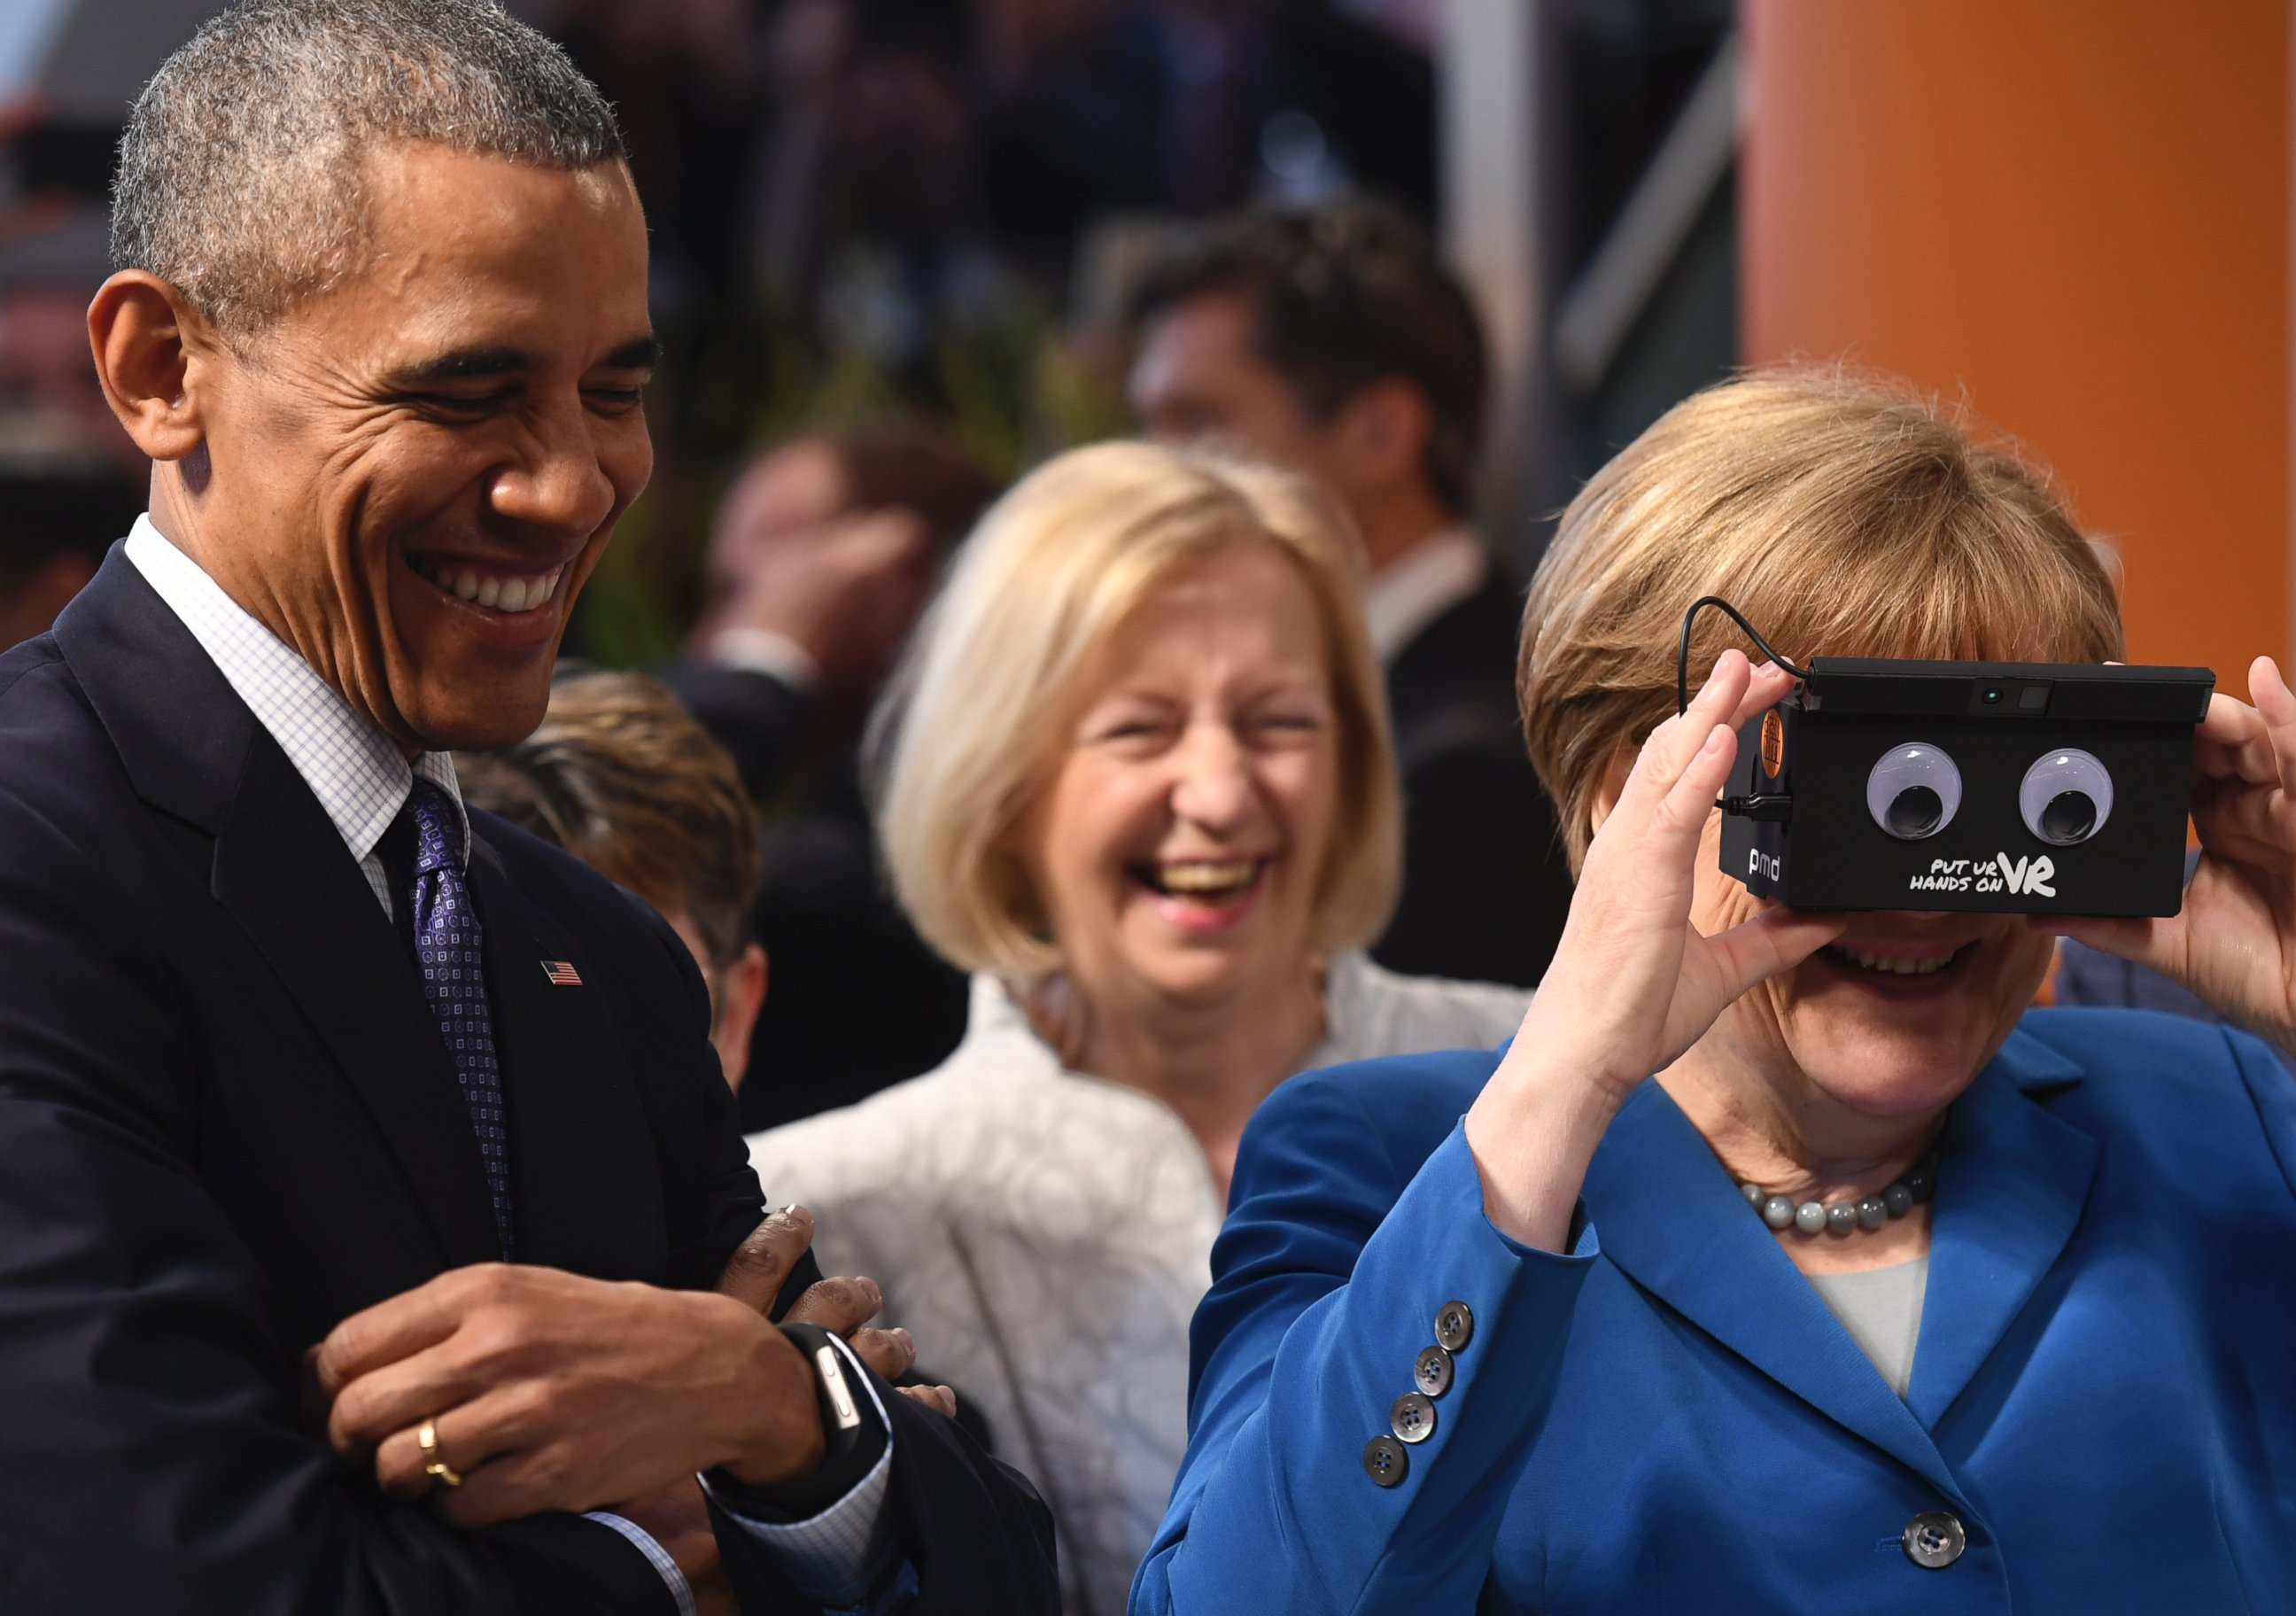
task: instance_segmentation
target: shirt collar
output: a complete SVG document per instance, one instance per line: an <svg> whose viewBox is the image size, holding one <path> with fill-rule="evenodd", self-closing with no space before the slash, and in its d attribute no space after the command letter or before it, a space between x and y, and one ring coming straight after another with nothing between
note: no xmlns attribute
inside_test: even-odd
<svg viewBox="0 0 2296 1616"><path fill-rule="evenodd" d="M1373 576L1363 591L1366 624L1376 653L1383 664L1391 663L1414 637L1446 611L1474 592L1487 575L1489 561L1480 541L1466 528L1454 527L1431 536Z"/></svg>
<svg viewBox="0 0 2296 1616"><path fill-rule="evenodd" d="M357 861L366 861L403 806L417 775L441 788L454 805L460 832L461 857L467 861L471 829L449 753L423 752L410 765L395 742L353 711L348 703L297 654L227 595L203 569L158 530L147 515L139 516L125 545L127 556L188 629L309 787Z"/></svg>

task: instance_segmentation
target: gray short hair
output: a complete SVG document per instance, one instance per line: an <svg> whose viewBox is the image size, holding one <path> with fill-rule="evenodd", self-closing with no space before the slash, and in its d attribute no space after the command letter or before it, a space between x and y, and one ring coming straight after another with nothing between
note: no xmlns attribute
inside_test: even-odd
<svg viewBox="0 0 2296 1616"><path fill-rule="evenodd" d="M209 21L163 64L136 101L122 141L113 196L111 249L115 268L140 267L172 283L197 309L234 339L261 330L299 297L323 291L364 260L362 154L376 141L424 143L564 170L581 169L627 155L611 106L560 47L488 0L243 0Z"/></svg>

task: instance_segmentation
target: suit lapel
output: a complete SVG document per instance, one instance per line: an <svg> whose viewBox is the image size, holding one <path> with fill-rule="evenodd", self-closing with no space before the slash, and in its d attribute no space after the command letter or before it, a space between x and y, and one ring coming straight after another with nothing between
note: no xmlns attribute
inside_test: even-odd
<svg viewBox="0 0 2296 1616"><path fill-rule="evenodd" d="M1928 1287L1906 1401L1924 1426L1933 1431L1996 1349L2071 1238L2095 1179L2101 1150L2094 1139L2043 1109L2021 1091L2028 1085L2079 1079L2079 1070L2025 1034L2013 1033L1996 1060L1956 1104L1941 1144Z"/></svg>
<svg viewBox="0 0 2296 1616"><path fill-rule="evenodd" d="M1729 1350L1827 1417L1898 1459L1959 1501L1959 1488L1921 1423L1885 1382L1744 1200L1703 1139L1658 1083L1642 1084L1620 1110L1590 1166L1584 1199L1603 1253L1634 1281Z"/></svg>
<svg viewBox="0 0 2296 1616"><path fill-rule="evenodd" d="M599 1277L661 1281L667 1271L667 1222L649 1124L599 984L571 940L512 885L493 849L474 834L470 874L482 927L485 966L509 1117L518 1251L521 1260L580 1270ZM571 963L585 980L580 986L554 986L544 968L545 960Z"/></svg>
<svg viewBox="0 0 2296 1616"><path fill-rule="evenodd" d="M447 1267L500 1259L479 1145L452 1062L402 945L332 823L275 744L265 734L252 746L235 813L216 846L213 893L247 931L324 1039L400 1163L437 1234Z"/></svg>
<svg viewBox="0 0 2296 1616"><path fill-rule="evenodd" d="M116 546L96 577L57 623L56 640L105 727L138 794L153 807L215 838L209 875L211 893L247 933L327 1046L394 1154L438 1237L443 1259L449 1267L498 1257L480 1153L454 1070L410 964L366 881L309 789L185 628ZM282 1081L316 1080L317 1074L291 1072Z"/></svg>
<svg viewBox="0 0 2296 1616"><path fill-rule="evenodd" d="M246 759L261 726L189 631L115 544L94 578L67 606L55 625L53 637L118 751L129 780L143 800L213 835L227 820Z"/></svg>

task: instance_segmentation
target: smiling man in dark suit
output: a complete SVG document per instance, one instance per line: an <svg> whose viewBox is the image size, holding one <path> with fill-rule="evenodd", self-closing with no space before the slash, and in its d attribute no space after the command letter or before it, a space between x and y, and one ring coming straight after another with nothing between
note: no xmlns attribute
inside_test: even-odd
<svg viewBox="0 0 2296 1616"><path fill-rule="evenodd" d="M0 1607L12 1612L855 1610L1051 1610L1048 1531L1035 1497L944 1419L945 1397L890 1388L914 1353L904 1333L869 1330L873 1286L816 1279L802 1212L767 1217L708 1044L706 998L693 963L661 921L559 852L462 805L447 749L501 745L539 721L568 609L652 465L639 395L652 365L644 222L610 110L554 48L483 0L255 0L212 21L146 88L124 140L113 221L118 269L89 309L96 366L116 414L153 463L150 509L53 631L0 659Z"/></svg>
<svg viewBox="0 0 2296 1616"><path fill-rule="evenodd" d="M1381 963L1401 972L1536 985L1558 939L1572 891L1552 810L1526 754L1513 693L1522 590L1467 525L1484 421L1488 358L1472 300L1414 226L1380 204L1349 201L1315 210L1264 210L1225 218L1151 268L1134 302L1141 347L1129 380L1130 400L1146 432L1165 441L1213 440L1318 477L1346 501L1364 537L1369 570L1364 602L1374 646L1383 662L1406 819L1403 887L1394 920L1372 951Z"/></svg>

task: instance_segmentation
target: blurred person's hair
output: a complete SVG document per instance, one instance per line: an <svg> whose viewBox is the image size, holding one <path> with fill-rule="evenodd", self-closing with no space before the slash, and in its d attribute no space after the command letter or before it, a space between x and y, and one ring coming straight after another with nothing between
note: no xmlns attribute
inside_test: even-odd
<svg viewBox="0 0 2296 1616"><path fill-rule="evenodd" d="M298 298L320 291L364 265L364 156L377 143L418 143L570 172L625 156L625 146L611 107L560 47L488 0L242 0L211 19L164 63L136 100L121 141L113 194L111 252L115 268L143 268L169 283L234 341L257 333Z"/></svg>
<svg viewBox="0 0 2296 1616"><path fill-rule="evenodd" d="M1398 377L1416 386L1427 398L1431 424L1423 456L1424 475L1434 496L1456 515L1471 506L1488 406L1488 361L1482 329L1471 298L1419 228L1390 207L1358 198L1309 210L1259 210L1229 217L1150 267L1129 301L1130 323L1136 328L1186 303L1214 296L1237 298L1250 314L1256 356L1280 376L1309 419L1326 422L1366 386Z"/></svg>
<svg viewBox="0 0 2296 1616"><path fill-rule="evenodd" d="M0 414L0 591L18 586L62 554L79 555L93 571L113 543L126 536L146 504L146 489L70 419L44 411Z"/></svg>
<svg viewBox="0 0 2296 1616"><path fill-rule="evenodd" d="M1554 802L1574 869L1592 840L1592 811L1614 762L1676 710L1677 646L1684 611L1701 595L1721 595L1741 610L1781 654L1804 665L1811 655L2097 662L2123 655L2123 629L2109 573L2037 469L2003 449L1981 445L1930 400L1835 371L1784 371L1748 375L1709 389L1676 406L1601 469L1570 504L1529 590L1517 672L1529 754ZM1751 649L1719 613L1706 613L1691 644L1693 683L1729 645Z"/></svg>
<svg viewBox="0 0 2296 1616"><path fill-rule="evenodd" d="M710 956L701 963L719 972L739 960L750 938L750 917L760 880L759 827L730 757L661 685L644 675L586 671L555 681L542 725L528 738L491 752L456 754L455 766L465 800L562 847L662 912L690 916Z"/></svg>
<svg viewBox="0 0 2296 1616"><path fill-rule="evenodd" d="M1000 491L1001 483L951 427L926 417L904 415L808 434L795 441L816 443L829 451L842 471L846 506L849 511L898 510L912 513L922 523L933 554L944 554L966 533Z"/></svg>
<svg viewBox="0 0 2296 1616"><path fill-rule="evenodd" d="M879 829L897 892L922 935L953 964L1030 983L1062 967L1019 855L1004 839L1056 757L1095 657L1123 622L1177 577L1235 545L1269 545L1293 565L1313 597L1327 654L1336 722L1339 790L1335 831L1316 880L1315 939L1325 950L1358 945L1378 932L1394 905L1400 863L1400 805L1380 669L1358 604L1364 561L1351 522L1334 499L1300 477L1201 453L1122 441L1075 449L1036 470L992 506L966 542L896 675L871 737L880 784Z"/></svg>

